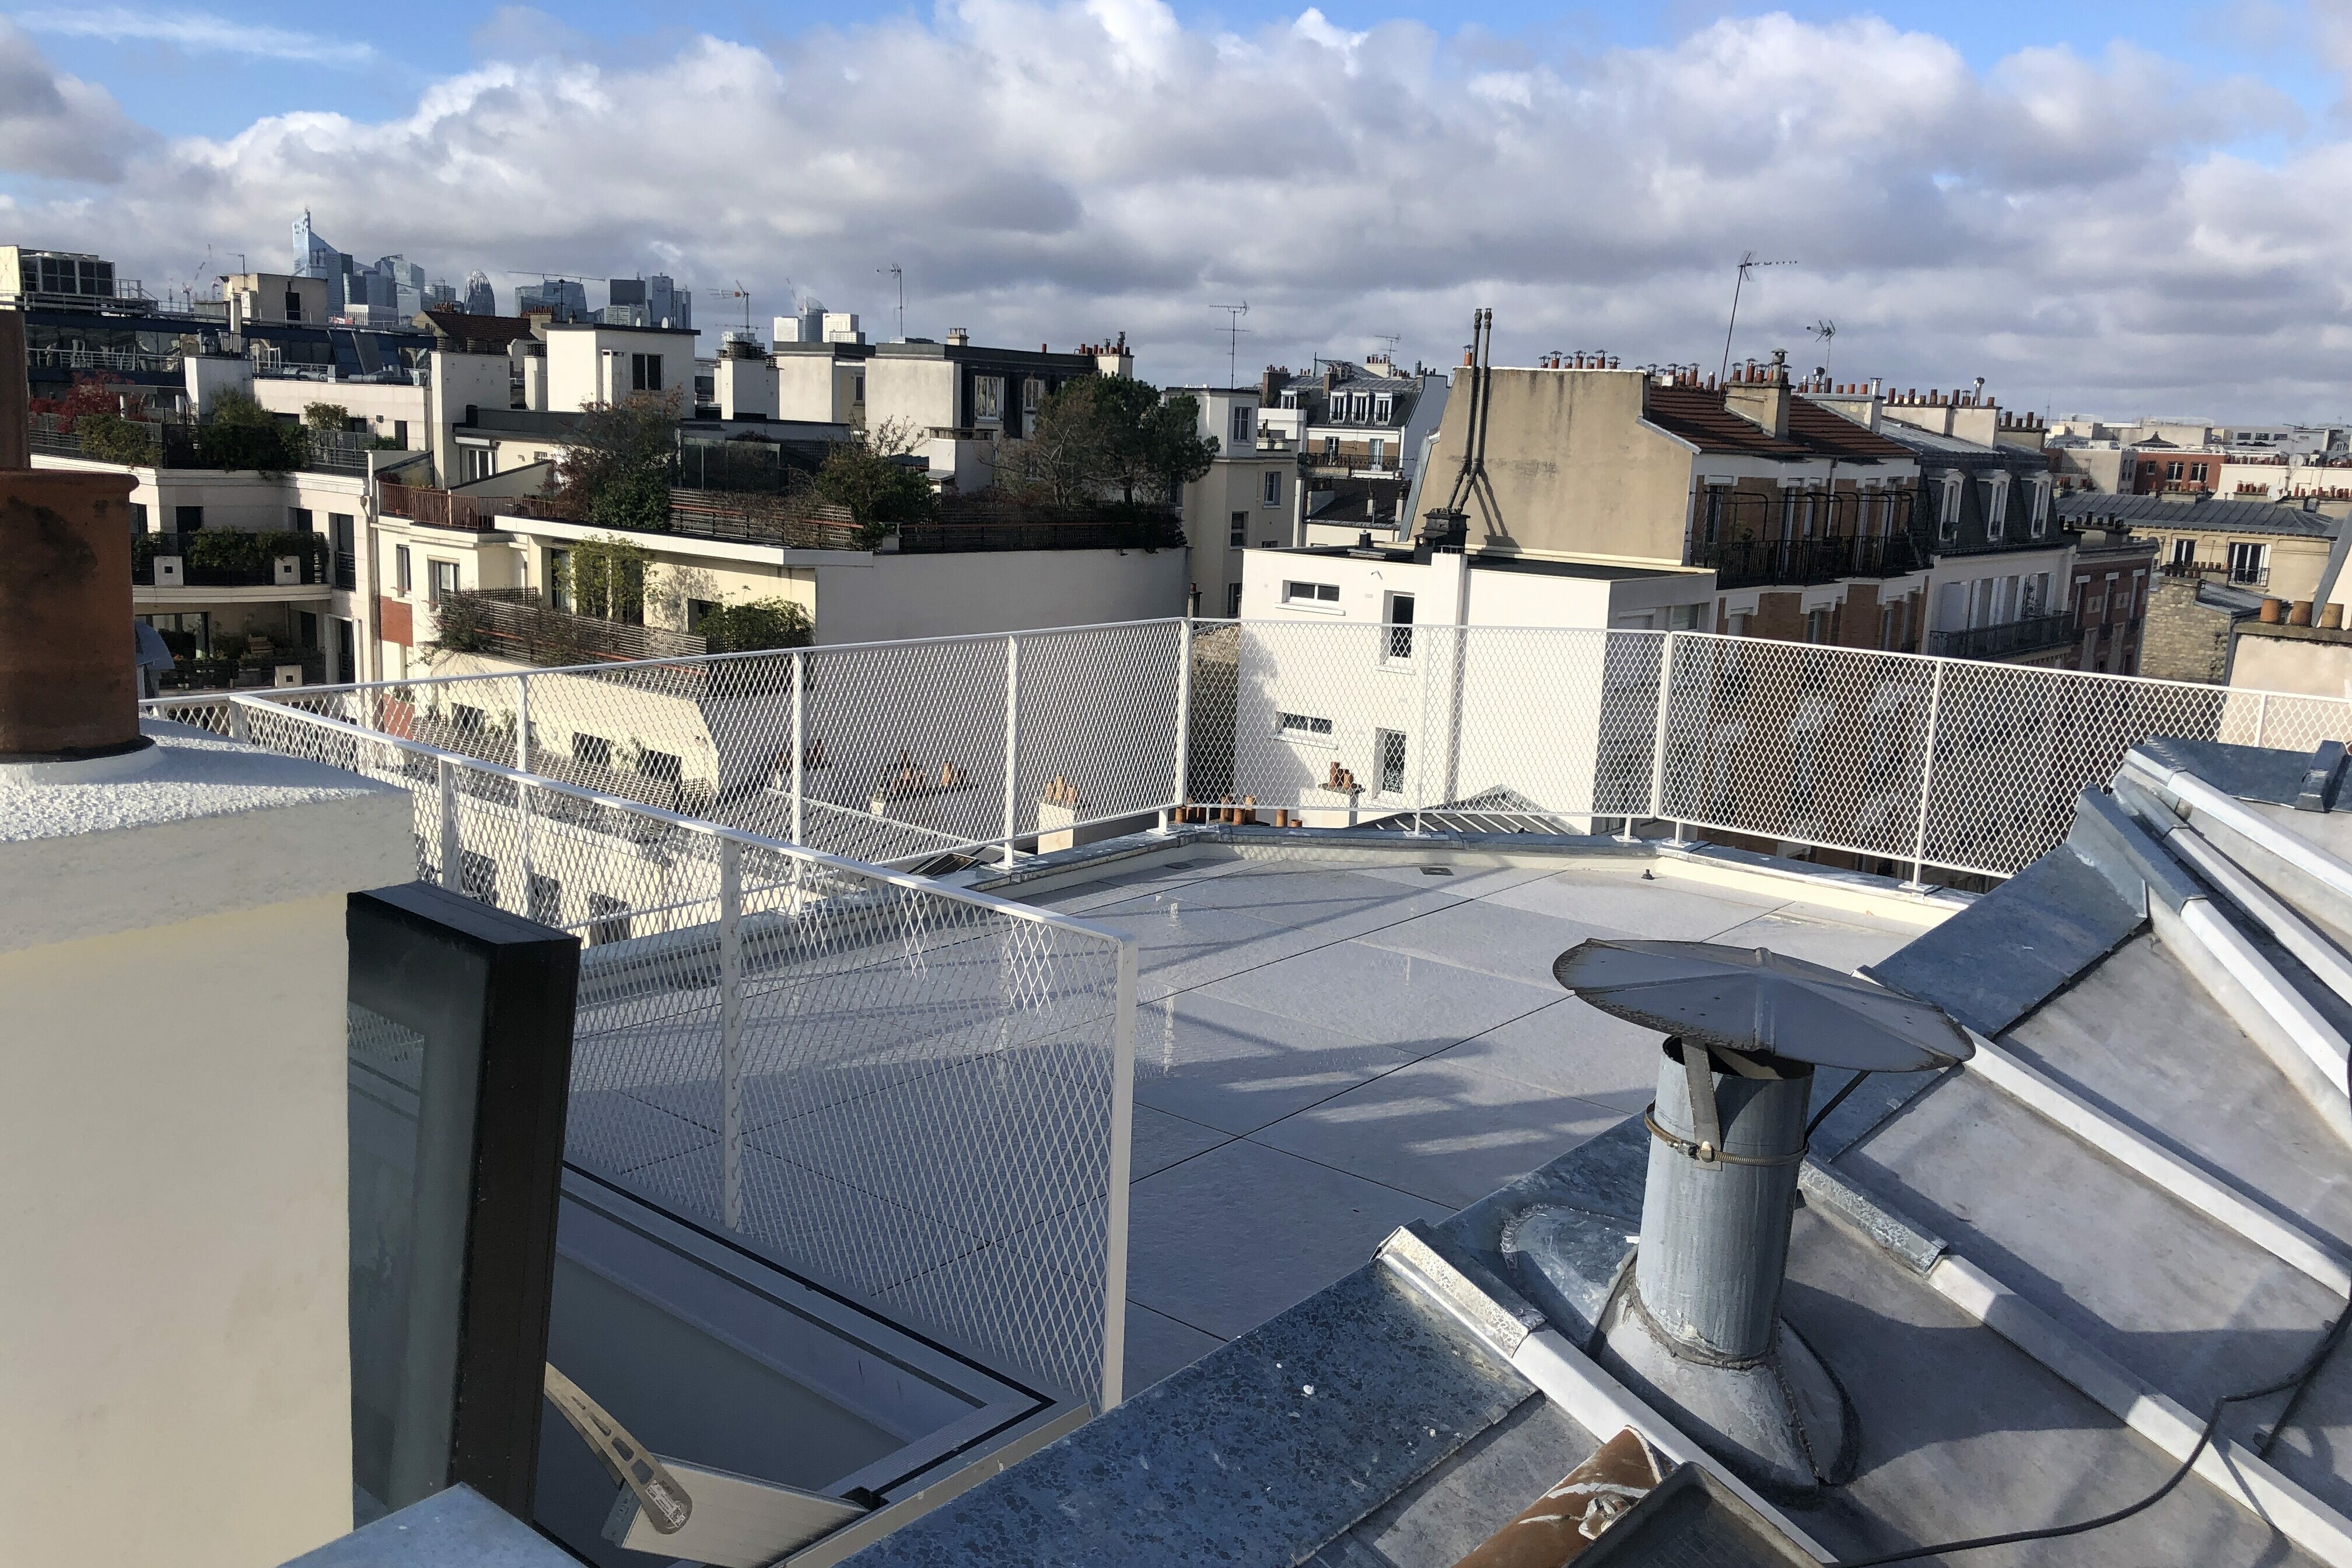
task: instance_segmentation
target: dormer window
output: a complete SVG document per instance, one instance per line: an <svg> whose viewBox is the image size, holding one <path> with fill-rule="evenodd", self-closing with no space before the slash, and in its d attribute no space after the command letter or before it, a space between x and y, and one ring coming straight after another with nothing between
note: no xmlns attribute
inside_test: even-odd
<svg viewBox="0 0 2352 1568"><path fill-rule="evenodd" d="M1961 510L1962 475L1948 472L1942 479L1938 508L1938 537L1941 542L1949 542L1957 537Z"/></svg>
<svg viewBox="0 0 2352 1568"><path fill-rule="evenodd" d="M1362 422L1369 416L1370 405L1370 395L1359 393L1351 395L1351 418L1357 422Z"/></svg>
<svg viewBox="0 0 2352 1568"><path fill-rule="evenodd" d="M1987 539L1998 542L2006 535L2010 478L2006 473L1988 477L1985 480L1986 493L1985 510Z"/></svg>
<svg viewBox="0 0 2352 1568"><path fill-rule="evenodd" d="M1373 405L1373 420L1383 425L1392 422L1393 400L1391 395L1381 395L1375 397Z"/></svg>
<svg viewBox="0 0 2352 1568"><path fill-rule="evenodd" d="M2036 539L2043 537L2047 531L2049 512L2050 485L2047 480L2037 480L2033 483L2031 506L2030 536Z"/></svg>

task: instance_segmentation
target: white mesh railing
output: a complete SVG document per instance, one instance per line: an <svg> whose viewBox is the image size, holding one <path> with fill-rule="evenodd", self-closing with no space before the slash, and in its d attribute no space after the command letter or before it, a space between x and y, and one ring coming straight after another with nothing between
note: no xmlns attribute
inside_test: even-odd
<svg viewBox="0 0 2352 1568"><path fill-rule="evenodd" d="M1120 1398L1134 984L1132 946L1084 922L851 862L317 713L324 706L384 719L387 700L420 712L417 699L316 692L173 704L169 715L399 785L411 792L421 877L583 938L566 1157L632 1184L674 1210L764 1244L794 1268L1057 1390L1107 1406Z"/></svg>
<svg viewBox="0 0 2352 1568"><path fill-rule="evenodd" d="M885 865L1070 841L1067 836L1196 801L1244 800L1323 826L1455 807L1588 828L1595 819L1641 819L1972 873L2011 875L2064 837L2078 790L2108 778L2126 747L2158 734L2308 749L2321 738L2352 738L2352 705L2338 700L1689 633L1428 626L1401 628L1303 617L1274 622L1154 622L568 669L503 672L272 695L346 721L780 840ZM197 697L150 706L218 730L233 721L223 700Z"/></svg>

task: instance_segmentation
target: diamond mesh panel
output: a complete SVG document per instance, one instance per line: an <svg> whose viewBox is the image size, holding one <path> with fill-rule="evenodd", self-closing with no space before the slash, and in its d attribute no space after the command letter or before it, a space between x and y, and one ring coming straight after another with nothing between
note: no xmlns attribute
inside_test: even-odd
<svg viewBox="0 0 2352 1568"><path fill-rule="evenodd" d="M1118 1090L1119 942L1062 918L728 834L625 800L431 751L414 740L330 722L297 709L251 702L240 710L254 743L341 766L411 791L421 876L583 938L567 1157L628 1181L677 1210L763 1242L793 1267L1061 1391L1099 1400L1117 1389L1105 1360L1111 1278L1123 1268L1125 1193L1110 1177L1129 1110Z"/></svg>

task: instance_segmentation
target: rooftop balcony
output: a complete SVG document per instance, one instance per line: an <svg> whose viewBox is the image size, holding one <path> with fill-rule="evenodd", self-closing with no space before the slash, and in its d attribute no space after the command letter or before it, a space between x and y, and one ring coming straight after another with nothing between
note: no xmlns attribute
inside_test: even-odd
<svg viewBox="0 0 2352 1568"><path fill-rule="evenodd" d="M2072 612L2063 613L2032 616L1972 628L1931 634L1936 654L1956 658L1996 660L2023 657L2075 642L2080 632Z"/></svg>
<svg viewBox="0 0 2352 1568"><path fill-rule="evenodd" d="M368 474L373 441L345 432L311 430L282 423L271 429L215 426L199 422L163 422L119 418L100 422L87 415L72 420L62 416L37 414L30 416L30 446L36 454L167 469L255 469L265 472L303 471L358 475Z"/></svg>
<svg viewBox="0 0 2352 1568"><path fill-rule="evenodd" d="M2210 560L2171 560L2161 563L2160 571L2165 577L2178 579L2213 579L2225 581L2233 585L2258 588L2266 587L2270 573L2267 563L2259 565Z"/></svg>
<svg viewBox="0 0 2352 1568"><path fill-rule="evenodd" d="M1845 970L1882 959L1960 907L1949 895L1767 856L1844 851L1867 869L2011 874L2066 833L2077 794L2150 733L2292 746L2352 731L2352 703L1688 634L1418 626L1408 659L1378 625L1169 622L438 679L159 705L170 716L400 785L412 798L422 876L584 938L566 1160L639 1204L1023 1382L1103 1407L1349 1272L1393 1226L1441 1216L1586 1139L1632 1128L1655 1084L1655 1040L1594 1028L1549 981L1549 960L1589 930L1768 945ZM680 784L678 810L612 789L622 773ZM553 756L612 771L603 784L554 777ZM1237 803L1193 825L1199 801Z"/></svg>
<svg viewBox="0 0 2352 1568"><path fill-rule="evenodd" d="M1879 578L1904 575L1925 568L1929 559L1920 542L1906 532L1882 535L1804 539L1729 540L1693 547L1692 565L1715 568L1718 588L1729 589L1760 585L1797 585L1832 582L1849 577Z"/></svg>
<svg viewBox="0 0 2352 1568"><path fill-rule="evenodd" d="M323 536L300 532L258 533L227 530L212 530L191 532L159 532L133 535L132 571L134 585L155 590L213 587L324 588L328 585L329 554Z"/></svg>

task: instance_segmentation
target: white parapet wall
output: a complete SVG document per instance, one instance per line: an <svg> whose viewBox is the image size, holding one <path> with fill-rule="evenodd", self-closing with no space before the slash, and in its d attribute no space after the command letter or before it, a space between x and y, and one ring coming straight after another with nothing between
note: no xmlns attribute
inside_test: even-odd
<svg viewBox="0 0 2352 1568"><path fill-rule="evenodd" d="M0 1496L9 1561L250 1568L283 1562L352 1526L348 1315L345 895L414 879L411 796L346 773L214 739L173 734L147 772L121 782L36 786L0 777L0 1016L8 1084L0 1110Z"/></svg>

